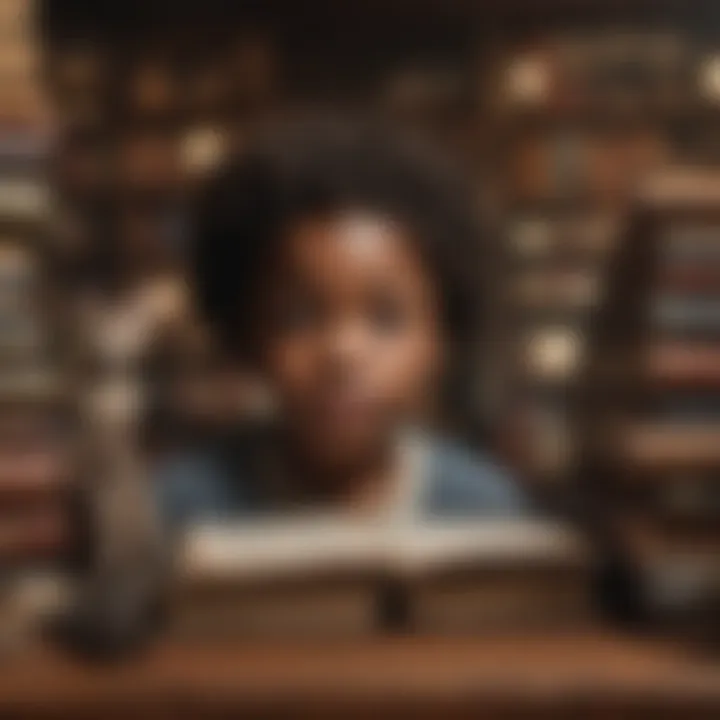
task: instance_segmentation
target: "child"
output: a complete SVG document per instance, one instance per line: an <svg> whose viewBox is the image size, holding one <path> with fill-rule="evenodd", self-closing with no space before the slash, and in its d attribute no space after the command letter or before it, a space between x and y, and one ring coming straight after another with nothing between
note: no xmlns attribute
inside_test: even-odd
<svg viewBox="0 0 720 720"><path fill-rule="evenodd" d="M524 504L517 490L496 466L434 438L424 427L455 351L471 338L475 328L474 263L479 261L472 207L466 194L440 165L411 143L365 128L313 123L277 131L223 170L209 186L201 204L195 238L196 287L203 313L230 353L253 369L270 393L277 416L271 427L211 448L186 453L161 467L156 480L163 514L175 526L205 519L309 507L356 513L416 512L418 516L441 515L497 516L518 514Z"/></svg>
<svg viewBox="0 0 720 720"><path fill-rule="evenodd" d="M273 403L274 419L256 430L240 433L215 447L188 449L163 463L153 478L162 525L181 531L191 523L310 508L370 517L516 517L526 507L520 492L497 466L436 438L429 428L440 387L457 351L476 329L477 244L471 202L446 172L412 144L367 129L318 123L276 132L224 168L210 184L200 202L192 260L201 310L228 352L262 380ZM85 627L77 637L95 647L114 650L130 644L145 629L160 553L150 530L146 553L130 525L124 545L116 530L106 543L118 569L99 568L106 578L91 586L89 605L79 613ZM133 552L120 552L125 545L134 545Z"/></svg>

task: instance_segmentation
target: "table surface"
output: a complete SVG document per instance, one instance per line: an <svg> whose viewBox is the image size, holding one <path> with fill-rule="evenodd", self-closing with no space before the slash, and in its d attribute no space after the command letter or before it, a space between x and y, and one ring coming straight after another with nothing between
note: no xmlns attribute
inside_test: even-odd
<svg viewBox="0 0 720 720"><path fill-rule="evenodd" d="M713 656L678 642L630 638L598 632L584 635L466 638L392 637L364 641L288 642L246 642L242 644L159 644L142 657L110 666L86 666L45 648L30 649L6 664L0 676L0 717L35 716L110 717L109 707L122 716L176 717L179 710L205 716L241 710L290 715L300 707L309 714L364 716L381 708L414 709L414 715L449 717L449 709L468 710L492 707L544 709L554 718L572 710L566 717L576 717L580 708L604 709L635 708L657 717L657 710L702 710L709 717L720 718L720 652Z"/></svg>

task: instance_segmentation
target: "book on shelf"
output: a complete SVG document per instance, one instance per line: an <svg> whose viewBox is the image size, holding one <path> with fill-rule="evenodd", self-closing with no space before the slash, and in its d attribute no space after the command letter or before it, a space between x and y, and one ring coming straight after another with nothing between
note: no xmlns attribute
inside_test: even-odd
<svg viewBox="0 0 720 720"><path fill-rule="evenodd" d="M526 461L522 464L533 477L551 483L567 477L567 472L572 468L575 458L575 439L568 411L562 399L552 398L540 398L528 401L522 419Z"/></svg>
<svg viewBox="0 0 720 720"><path fill-rule="evenodd" d="M556 234L552 222L546 218L540 217L517 218L510 224L509 233L509 241L513 251L520 259L532 259L539 258L543 259L552 253L556 245Z"/></svg>
<svg viewBox="0 0 720 720"><path fill-rule="evenodd" d="M108 60L106 50L91 41L71 43L66 42L58 46L48 48L45 70L49 81L48 85L53 97L53 101L63 112L71 105L93 104L102 93L102 89L108 78Z"/></svg>
<svg viewBox="0 0 720 720"><path fill-rule="evenodd" d="M532 45L513 48L503 53L501 59L503 71L500 76L498 104L506 113L549 114L573 117L581 113L596 120L615 113L643 111L648 115L659 110L675 108L680 102L689 100L687 76L695 71L698 89L708 88L707 96L712 97L712 55L695 70L691 65L692 58L686 38L679 32L648 29L632 33L626 28L621 32L610 30L591 36L568 32L538 37Z"/></svg>
<svg viewBox="0 0 720 720"><path fill-rule="evenodd" d="M720 426L718 422L713 423L660 421L618 423L615 435L617 458L624 466L641 471L663 470L668 471L680 468L711 468L720 466Z"/></svg>
<svg viewBox="0 0 720 720"><path fill-rule="evenodd" d="M698 296L705 297L717 295L720 287L720 261L714 262L709 258L693 263L678 263L664 267L659 272L656 281L656 287L663 292L674 295Z"/></svg>
<svg viewBox="0 0 720 720"><path fill-rule="evenodd" d="M57 140L54 159L55 171L55 181L66 196L87 197L108 186L111 169L110 158L110 145L100 129L91 126L87 127L81 125L61 135Z"/></svg>
<svg viewBox="0 0 720 720"><path fill-rule="evenodd" d="M660 487L655 506L660 514L671 522L675 520L679 523L685 519L692 524L691 530L694 532L703 527L704 522L710 521L715 525L720 513L720 486L713 470L702 472L687 470L675 473ZM683 532L687 530L687 526L682 525Z"/></svg>
<svg viewBox="0 0 720 720"><path fill-rule="evenodd" d="M66 573L47 567L41 566L15 572L0 588L0 657L3 653L10 654L32 645L37 646L37 641L41 639L45 621L52 619L71 607L74 591L73 585Z"/></svg>
<svg viewBox="0 0 720 720"><path fill-rule="evenodd" d="M24 314L34 309L33 302L36 298L40 277L40 264L38 256L29 245L25 244L17 237L0 239L0 314L4 317L8 315Z"/></svg>
<svg viewBox="0 0 720 720"><path fill-rule="evenodd" d="M619 205L633 192L636 184L645 174L665 163L668 150L662 136L651 130L626 134L620 137L583 128L562 129L543 134L529 134L516 143L509 161L511 192L520 201L573 200L593 203L610 208Z"/></svg>
<svg viewBox="0 0 720 720"><path fill-rule="evenodd" d="M716 221L701 217L697 219L671 221L661 230L659 239L663 269L668 270L688 269L703 270L708 270L707 262L716 263L720 262L720 224Z"/></svg>
<svg viewBox="0 0 720 720"><path fill-rule="evenodd" d="M709 527L714 527L720 512L720 486L715 465L685 465L669 466L649 465L638 467L627 465L616 469L610 483L616 506L636 515L638 519L646 518L662 528L688 537L701 534Z"/></svg>
<svg viewBox="0 0 720 720"><path fill-rule="evenodd" d="M236 79L232 70L227 64L229 58L208 58L204 53L203 58L199 58L186 70L181 97L183 107L188 108L194 113L212 116L220 109L227 108L229 102L233 100Z"/></svg>
<svg viewBox="0 0 720 720"><path fill-rule="evenodd" d="M655 419L659 421L701 425L714 425L720 418L720 394L716 388L705 385L697 385L690 387L654 387L649 396L648 407Z"/></svg>
<svg viewBox="0 0 720 720"><path fill-rule="evenodd" d="M556 270L539 270L520 274L514 282L513 294L520 307L530 310L565 310L570 312L589 309L598 303L600 288L598 274L583 270L568 270L560 268Z"/></svg>
<svg viewBox="0 0 720 720"><path fill-rule="evenodd" d="M61 496L70 486L72 481L71 460L69 452L56 447L50 447L49 442L47 447L35 447L27 449L0 448L0 506L7 506L11 503L17 505L30 501Z"/></svg>
<svg viewBox="0 0 720 720"><path fill-rule="evenodd" d="M71 393L70 383L57 369L42 367L27 367L16 372L8 373L0 373L0 405L11 404L15 405L32 404L53 405L64 402Z"/></svg>
<svg viewBox="0 0 720 720"><path fill-rule="evenodd" d="M11 177L3 176L0 172L0 218L6 221L27 222L42 222L49 212L51 204L50 195L47 185L40 179L28 177Z"/></svg>
<svg viewBox="0 0 720 720"><path fill-rule="evenodd" d="M664 293L660 293L651 300L650 314L653 326L662 332L669 333L676 331L682 334L703 335L714 337L720 332L720 294L717 298L693 297Z"/></svg>
<svg viewBox="0 0 720 720"><path fill-rule="evenodd" d="M4 166L8 166L15 172L21 169L29 170L44 169L46 160L51 147L52 135L47 128L29 123L16 124L0 129L0 160Z"/></svg>
<svg viewBox="0 0 720 720"><path fill-rule="evenodd" d="M613 213L603 212L601 213L581 213L576 216L572 215L558 222L559 240L560 245L566 252L573 251L581 254L585 254L594 259L601 259L613 247L620 225L620 219Z"/></svg>
<svg viewBox="0 0 720 720"><path fill-rule="evenodd" d="M609 213L597 214L573 213L556 216L530 215L513 219L509 224L508 238L514 254L521 260L554 260L571 258L592 262L599 260L613 247L618 231L619 224L618 219Z"/></svg>
<svg viewBox="0 0 720 720"><path fill-rule="evenodd" d="M3 507L0 502L0 557L6 566L37 563L59 559L66 556L71 551L72 531L69 507L60 499L43 500L21 508L13 506Z"/></svg>
<svg viewBox="0 0 720 720"><path fill-rule="evenodd" d="M176 138L168 132L156 131L138 131L126 134L119 143L117 149L117 165L116 170L118 181L122 187L142 189L167 188L175 187L181 178L180 154Z"/></svg>
<svg viewBox="0 0 720 720"><path fill-rule="evenodd" d="M646 351L644 375L654 386L670 390L674 388L704 388L720 387L720 343L704 342L684 342L676 340L669 340L652 344Z"/></svg>
<svg viewBox="0 0 720 720"><path fill-rule="evenodd" d="M700 531L669 532L659 523L640 518L630 518L620 522L622 542L639 578L646 605L653 618L663 621L683 620L695 623L709 623L713 620L707 611L717 599L720 590L720 567L717 560L720 549L720 535L715 528Z"/></svg>
<svg viewBox="0 0 720 720"><path fill-rule="evenodd" d="M647 175L636 189L636 199L646 207L670 211L684 211L701 210L705 213L716 210L720 201L720 175L715 169L694 165L674 165L660 172Z"/></svg>
<svg viewBox="0 0 720 720"><path fill-rule="evenodd" d="M146 60L132 69L127 87L128 91L128 104L132 112L139 114L156 114L167 113L174 109L182 95L178 93L177 74L168 60Z"/></svg>
<svg viewBox="0 0 720 720"><path fill-rule="evenodd" d="M25 370L28 362L41 358L47 347L47 334L39 319L27 313L4 312L0 305L0 372L14 372L18 362L22 364L20 369Z"/></svg>

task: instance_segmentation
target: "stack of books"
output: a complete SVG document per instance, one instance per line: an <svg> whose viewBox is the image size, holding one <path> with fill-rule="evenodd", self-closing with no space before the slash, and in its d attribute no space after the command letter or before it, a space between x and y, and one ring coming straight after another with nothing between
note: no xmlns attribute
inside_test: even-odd
<svg viewBox="0 0 720 720"><path fill-rule="evenodd" d="M615 270L619 282L632 277L635 283L615 292L607 314L602 319L604 335L597 349L605 369L615 364L614 372L598 376L594 393L606 396L596 412L595 433L599 450L594 464L603 466L602 476L621 540L636 571L648 609L664 617L697 621L720 595L720 535L717 524L720 519L720 386L716 362L720 348L720 315L715 314L720 288L707 280L720 268L720 174L686 167L669 169L642 186L637 214L627 239L628 247L619 254Z"/></svg>
<svg viewBox="0 0 720 720"><path fill-rule="evenodd" d="M59 571L71 551L73 533L69 509L74 473L74 441L66 398L70 389L63 375L61 358L63 354L56 321L59 316L52 273L51 254L46 245L51 200L47 182L47 163L49 152L48 120L40 91L38 45L34 36L34 3L18 0L6 0L0 9L0 33L3 38L0 66L3 100L0 104L0 334L0 574L2 581L3 630L21 627L17 598L24 595L29 582L42 584Z"/></svg>
<svg viewBox="0 0 720 720"><path fill-rule="evenodd" d="M655 112L675 107L687 99L692 88L688 81L688 70L693 58L686 38L674 29L633 26L629 23L593 32L587 28L578 28L573 32L558 32L547 22L544 34L530 42L522 41L512 54L511 61L503 65L497 104L503 111L532 113L542 109L593 113L600 109L609 109L622 116L639 110ZM698 67L698 84L707 89L708 98L713 95L712 53Z"/></svg>
<svg viewBox="0 0 720 720"><path fill-rule="evenodd" d="M506 362L500 363L508 396L503 411L519 463L550 497L572 486L577 475L577 440L569 401L576 397L576 384L588 360L587 340L592 334L594 313L605 300L610 260L622 235L625 217L638 185L678 154L689 152L683 143L683 129L694 124L713 102L713 55L710 47L697 48L695 38L676 28L627 23L598 28L582 23L572 30L557 28L548 20L539 34L529 39L520 32L498 46L486 87L488 106L496 116L500 143L498 177L502 178L506 250L504 292L496 310L503 317L508 348ZM687 308L674 306L664 310L677 316Z"/></svg>
<svg viewBox="0 0 720 720"><path fill-rule="evenodd" d="M545 488L561 488L572 481L574 470L574 440L566 405L586 360L586 345L590 318L604 296L604 265L617 239L620 220L617 214L557 207L520 213L509 226L507 274L503 304L511 350L506 367L511 374L514 399L507 407L508 423L522 427L524 449L519 451L523 468Z"/></svg>

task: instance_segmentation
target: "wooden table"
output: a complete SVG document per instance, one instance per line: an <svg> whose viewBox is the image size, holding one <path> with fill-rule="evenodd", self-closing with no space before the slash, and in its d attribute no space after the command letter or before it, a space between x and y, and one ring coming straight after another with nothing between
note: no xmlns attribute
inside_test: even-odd
<svg viewBox="0 0 720 720"><path fill-rule="evenodd" d="M241 646L160 645L142 658L111 667L85 667L44 649L29 651L4 668L0 678L0 717L132 718L318 716L337 718L398 716L439 717L653 718L720 718L720 657L711 658L674 643L623 638L598 633L579 636L467 639L399 637L360 642L294 643L248 643Z"/></svg>

